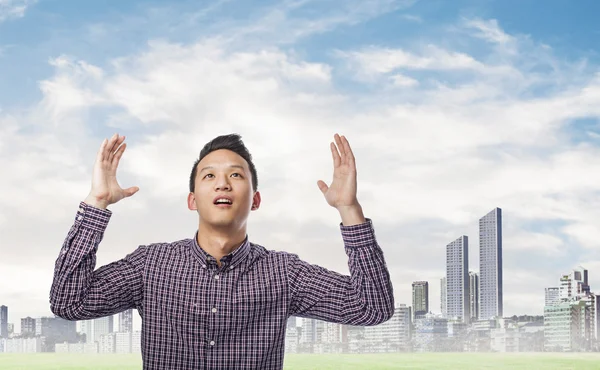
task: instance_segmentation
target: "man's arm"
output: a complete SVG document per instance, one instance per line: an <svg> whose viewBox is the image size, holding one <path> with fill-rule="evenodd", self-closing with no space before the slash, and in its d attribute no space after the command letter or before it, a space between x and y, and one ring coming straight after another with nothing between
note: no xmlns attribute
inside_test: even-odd
<svg viewBox="0 0 600 370"><path fill-rule="evenodd" d="M394 303L393 288L381 248L377 245L371 220L367 218L365 223L348 226L340 225L346 252L349 258L350 277L303 261L297 255L292 254L288 263L288 274L291 296L290 315L294 316L312 318L332 322L360 326L368 326L380 324L391 318L394 312Z"/></svg>
<svg viewBox="0 0 600 370"><path fill-rule="evenodd" d="M81 204L75 220L65 240L60 254L55 264L54 277L50 293L50 303L52 312L61 317L71 320L80 320L106 316L134 307L141 310L142 296L142 278L146 250L142 246L122 259L102 267L95 271L97 248L102 239L112 212L107 209L108 206L133 195L140 189L136 186L123 189L116 180L116 172L121 158L126 148L125 137L114 134L111 138L103 140L98 151L93 169L92 186L89 194Z"/></svg>
<svg viewBox="0 0 600 370"><path fill-rule="evenodd" d="M350 276L346 276L300 260L297 255L293 255L288 264L288 273L291 295L290 315L315 318L332 322L364 326L381 324L391 318L394 312L394 303L393 290L388 270L381 250L376 241L371 220L365 218L357 198L357 174L354 156L346 137L334 134L335 144L331 141L330 146L334 167L333 180L329 186L320 179L317 184L328 204L339 211L342 221L340 226L349 262Z"/></svg>
<svg viewBox="0 0 600 370"><path fill-rule="evenodd" d="M97 208L81 202L75 221L68 234L55 264L54 277L50 293L50 310L58 316L68 320L83 320L107 316L132 308L142 309L143 287L143 273L146 251L144 247L140 247L122 259L101 267L95 271L97 249L102 239L111 215L111 210Z"/></svg>

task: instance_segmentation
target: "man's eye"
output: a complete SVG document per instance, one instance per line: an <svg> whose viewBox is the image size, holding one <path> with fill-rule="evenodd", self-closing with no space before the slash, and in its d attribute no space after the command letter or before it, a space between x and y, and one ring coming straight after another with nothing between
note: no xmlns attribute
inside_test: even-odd
<svg viewBox="0 0 600 370"><path fill-rule="evenodd" d="M242 176L238 173L233 173L232 176L236 175L236 176L240 177L238 176Z"/></svg>
<svg viewBox="0 0 600 370"><path fill-rule="evenodd" d="M212 174L208 174L203 177L205 178L209 176L214 176Z"/></svg>

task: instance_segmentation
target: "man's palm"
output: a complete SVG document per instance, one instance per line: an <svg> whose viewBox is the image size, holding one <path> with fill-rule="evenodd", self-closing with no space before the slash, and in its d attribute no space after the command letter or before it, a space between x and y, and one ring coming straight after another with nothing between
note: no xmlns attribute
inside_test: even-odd
<svg viewBox="0 0 600 370"><path fill-rule="evenodd" d="M116 134L109 140L104 139L98 152L93 172L92 185L92 190L89 192L91 197L105 206L115 203L126 197L132 196L140 189L137 187L132 187L124 189L119 185L116 177L116 173L120 160L126 147L126 143L124 143L125 136L120 136Z"/></svg>
<svg viewBox="0 0 600 370"><path fill-rule="evenodd" d="M336 208L352 206L357 204L357 181L355 161L353 154L347 139L336 134L335 139L337 146L333 143L330 144L334 165L333 181L329 187L323 181L319 180L318 185L325 198L329 205Z"/></svg>

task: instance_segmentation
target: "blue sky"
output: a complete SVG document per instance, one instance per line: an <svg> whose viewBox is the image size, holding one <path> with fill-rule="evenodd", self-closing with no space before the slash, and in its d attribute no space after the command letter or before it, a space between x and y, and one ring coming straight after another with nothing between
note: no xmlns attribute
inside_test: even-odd
<svg viewBox="0 0 600 370"><path fill-rule="evenodd" d="M38 283L0 286L0 303L7 302L15 316L48 315L46 282L52 277L52 266L79 202L88 192L94 155L102 139L116 132L127 135L129 144L119 175L123 186L138 185L142 190L127 202L118 203L99 255L99 265L119 258L139 244L190 237L198 219L184 207L189 167L203 144L218 133L240 131L255 156L262 181L264 205L250 218L251 235L268 248L292 251L317 264L343 272L348 268L337 230L338 215L326 207L315 181L331 176L328 145L335 132L346 133L359 161L359 199L374 222L391 269L398 302L409 303L411 281L430 280L432 312L439 308L439 280L444 274L445 245L466 233L470 239L470 269L478 270L477 220L495 207L503 208L505 224L505 305L507 314L541 314L544 287L555 285L560 275L581 264L589 268L592 284L600 284L599 232L594 221L599 216L600 95L599 2L535 1L413 1L409 0L329 1L116 1L0 0L0 163L10 175L0 181L0 242L15 247L0 263L8 278L0 281L23 281L22 276L33 276ZM26 264L20 257L24 249L33 257ZM39 233L28 233L32 223L39 226ZM39 209L52 209L51 217L40 214Z"/></svg>
<svg viewBox="0 0 600 370"><path fill-rule="evenodd" d="M154 38L168 39L173 42L190 43L205 32L205 28L223 22L230 24L256 17L276 3L272 1L224 1L216 2L176 1L104 1L84 2L72 0L40 0L27 7L25 18L9 18L0 24L0 44L3 50L0 66L4 72L0 76L0 86L9 87L0 90L0 101L4 108L31 102L40 96L36 82L53 72L46 60L61 54L69 54L102 65L111 57L143 49L148 40ZM452 36L446 34L446 29L462 17L495 18L507 33L527 35L538 42L551 45L555 52L565 58L573 60L584 58L594 62L599 60L597 39L600 35L600 27L595 16L600 10L600 4L592 0L579 1L576 6L566 1L554 0L541 2L530 0L484 1L474 0L451 1L432 0L428 1L415 1L414 5L390 12L358 24L347 25L301 40L293 45L314 61L329 60L329 48L351 48L358 45L383 44L388 46L407 45L433 40L452 43ZM334 13L339 4L333 1L315 1L293 13L294 16L310 18L313 14ZM207 14L190 20L189 15L208 8ZM93 31L95 27L107 33L104 38ZM111 32L112 26L125 32ZM470 49L476 56L477 48Z"/></svg>

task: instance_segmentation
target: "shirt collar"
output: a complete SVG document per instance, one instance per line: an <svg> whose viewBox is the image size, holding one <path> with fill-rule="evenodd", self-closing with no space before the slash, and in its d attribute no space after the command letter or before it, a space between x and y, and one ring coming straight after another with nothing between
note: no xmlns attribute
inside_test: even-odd
<svg viewBox="0 0 600 370"><path fill-rule="evenodd" d="M251 248L248 237L246 234L244 241L236 248L231 252L221 258L221 261L224 266L228 266L232 267L240 263L249 253ZM200 247L197 240L198 234L197 230L194 235L193 242L193 253L199 260L202 264L207 266L207 267L212 265L217 266L216 258L210 255Z"/></svg>

